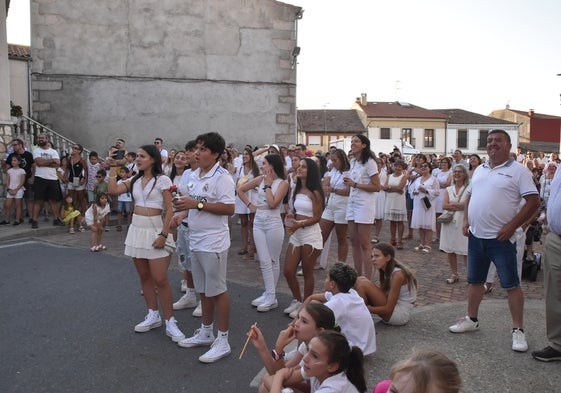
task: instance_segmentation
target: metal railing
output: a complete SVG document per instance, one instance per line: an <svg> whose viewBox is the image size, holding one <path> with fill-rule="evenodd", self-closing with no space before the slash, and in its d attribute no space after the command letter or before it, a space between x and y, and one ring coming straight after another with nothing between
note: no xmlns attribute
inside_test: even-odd
<svg viewBox="0 0 561 393"><path fill-rule="evenodd" d="M18 138L24 141L26 145L29 149L36 144L37 136L42 133L46 134L54 149L58 151L61 156L70 155L73 145L77 144L77 143L44 125L25 115L21 115L18 119L14 129L13 138ZM86 159L91 150L84 148L82 154Z"/></svg>

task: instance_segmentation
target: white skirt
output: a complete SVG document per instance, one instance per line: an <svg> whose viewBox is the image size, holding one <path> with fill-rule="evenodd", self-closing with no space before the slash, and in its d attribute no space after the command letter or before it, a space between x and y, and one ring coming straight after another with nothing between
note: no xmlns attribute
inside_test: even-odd
<svg viewBox="0 0 561 393"><path fill-rule="evenodd" d="M157 249L152 246L156 238L161 231L163 226L163 222L161 216L141 216L133 213L131 224L128 229L127 235L125 241L125 249L124 254L133 258L150 259L155 259L168 257L172 253L175 246L171 233L166 240L166 247L161 249Z"/></svg>

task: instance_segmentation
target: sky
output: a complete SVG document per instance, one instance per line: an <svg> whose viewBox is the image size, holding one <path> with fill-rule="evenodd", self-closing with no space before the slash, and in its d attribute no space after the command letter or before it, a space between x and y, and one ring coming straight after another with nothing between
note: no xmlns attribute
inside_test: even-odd
<svg viewBox="0 0 561 393"><path fill-rule="evenodd" d="M357 97L366 92L368 101L404 101L429 109L459 108L486 115L497 109L509 108L561 116L561 53L561 1L557 0L342 0L285 0L283 2L303 7L303 18L298 21L298 44L301 48L297 69L297 108L302 109L349 109ZM8 43L29 45L29 0L11 0L7 23Z"/></svg>

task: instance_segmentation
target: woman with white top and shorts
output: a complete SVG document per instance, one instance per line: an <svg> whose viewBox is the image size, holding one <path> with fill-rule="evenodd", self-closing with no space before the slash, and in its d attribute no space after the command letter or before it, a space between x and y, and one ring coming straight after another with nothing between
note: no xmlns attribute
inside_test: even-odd
<svg viewBox="0 0 561 393"><path fill-rule="evenodd" d="M332 169L325 175L323 188L327 201L326 205L321 218L320 224L324 246L334 227L337 236L338 246L338 261L345 263L347 257L348 251L347 231L348 225L346 218L346 213L350 189L342 180L349 175L350 165L346 153L341 149L336 149L331 155Z"/></svg>
<svg viewBox="0 0 561 393"><path fill-rule="evenodd" d="M349 176L344 178L344 183L351 188L346 214L352 246L354 265L359 276L364 275L370 279L372 274L372 266L370 262L370 235L375 215L375 192L379 192L381 188L375 156L370 147L370 141L365 135L354 135L351 141L351 150L353 154Z"/></svg>
<svg viewBox="0 0 561 393"><path fill-rule="evenodd" d="M241 185L237 190L239 199L255 215L253 227L253 236L259 259L265 290L261 296L253 300L251 304L256 307L258 312L265 312L278 307L276 295L276 288L280 274L280 256L284 239L284 229L281 216L283 199L288 191L289 184L285 179L283 160L278 154L269 154L263 158L263 174ZM257 197L253 199L247 194L258 186Z"/></svg>
<svg viewBox="0 0 561 393"><path fill-rule="evenodd" d="M108 189L111 194L118 194L132 191L134 206L132 221L129 227L125 243L125 255L132 257L140 279L145 301L148 308L148 313L143 321L135 326L135 331L140 333L149 331L162 325L158 304L159 297L165 319L166 333L175 343L184 338L184 334L180 331L173 316L173 303L172 294L167 274L172 252L165 244L174 245L170 233L170 222L173 214L171 189L172 183L169 177L162 174L162 165L160 152L155 145L143 145L138 150L136 159L138 174L132 178L117 184L116 179L116 163L114 159L107 158L110 167ZM162 220L162 213L166 214Z"/></svg>
<svg viewBox="0 0 561 393"><path fill-rule="evenodd" d="M311 158L302 158L296 171L296 185L293 193L292 202L294 213L287 213L285 223L287 230L291 235L285 257L284 274L293 297L291 304L284 310L291 318L295 318L303 300L312 294L314 290L314 278L313 271L314 265L321 252L323 245L321 230L319 224L324 207L324 197L318 165ZM304 279L304 297L302 295L296 274L296 270L299 262L301 262Z"/></svg>

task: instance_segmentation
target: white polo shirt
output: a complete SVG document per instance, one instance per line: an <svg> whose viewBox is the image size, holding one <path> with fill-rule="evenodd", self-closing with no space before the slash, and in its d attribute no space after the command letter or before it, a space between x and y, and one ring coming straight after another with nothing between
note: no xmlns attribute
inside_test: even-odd
<svg viewBox="0 0 561 393"><path fill-rule="evenodd" d="M538 193L530 172L527 168L511 159L501 165L491 168L488 163L480 165L475 171L467 190L468 194L471 195L468 208L468 219L471 233L478 238L489 239L494 239L502 228L516 216L520 209L520 203L523 197Z"/></svg>
<svg viewBox="0 0 561 393"><path fill-rule="evenodd" d="M345 335L351 346L354 345L358 347L363 351L364 355L370 354L376 352L376 337L374 323L371 315L362 298L354 289L350 289L348 293L340 293L334 294L328 291L324 294L326 301L325 305L333 311L336 321L341 328L341 332Z"/></svg>
<svg viewBox="0 0 561 393"><path fill-rule="evenodd" d="M36 166L35 171L35 176L48 180L57 180L57 169L52 167L42 166ZM38 158L49 159L60 159L58 152L54 149L51 148L43 149L40 146L33 151L33 156L34 160Z"/></svg>
<svg viewBox="0 0 561 393"><path fill-rule="evenodd" d="M217 215L203 210L191 209L188 216L188 223L190 231L190 249L194 251L217 252L222 252L226 250L230 247L230 236L228 224L228 215ZM200 168L194 171L189 178L189 182L187 186L189 196L199 201L213 203L235 204L235 186L230 173L217 162L203 177L200 177Z"/></svg>
<svg viewBox="0 0 561 393"><path fill-rule="evenodd" d="M362 184L369 184L372 176L378 174L378 168L376 162L371 157L364 165L360 160L353 159L351 163L351 167L349 171L349 176L354 182ZM358 188L351 187L350 192L350 196L354 201L364 202L372 200L375 196L374 192L368 192Z"/></svg>

